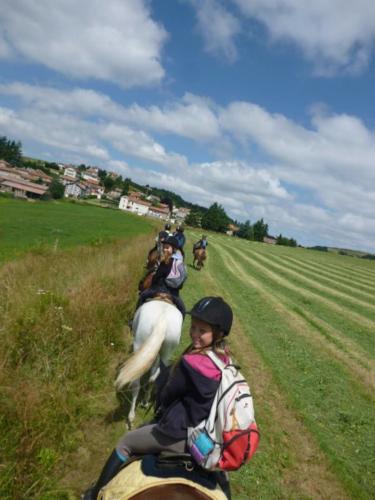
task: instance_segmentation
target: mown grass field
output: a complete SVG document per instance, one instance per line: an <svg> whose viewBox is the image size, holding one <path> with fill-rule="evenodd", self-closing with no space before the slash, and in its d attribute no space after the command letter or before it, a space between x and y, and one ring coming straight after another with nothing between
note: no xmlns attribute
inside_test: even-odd
<svg viewBox="0 0 375 500"><path fill-rule="evenodd" d="M0 262L18 257L32 250L36 252L49 248L62 249L78 245L99 244L112 240L146 233L153 227L151 221L117 210L106 209L69 201L41 202L30 202L0 197Z"/></svg>
<svg viewBox="0 0 375 500"><path fill-rule="evenodd" d="M233 349L251 383L255 398L258 421L263 431L262 445L259 454L245 471L234 474L233 485L237 498L372 498L375 490L375 406L374 402L375 374L374 352L375 342L375 267L372 263L332 254L326 255L302 249L289 249L211 235L208 264L202 273L207 292L221 293L233 304L236 314L236 327L232 337Z"/></svg>
<svg viewBox="0 0 375 500"><path fill-rule="evenodd" d="M375 266L373 262L304 250L269 246L213 234L209 236L209 257L201 273L192 269L191 247L199 232L188 232L186 258L189 276L182 294L188 308L203 295L222 295L233 305L236 319L230 339L231 348L252 388L262 437L260 449L250 464L231 476L233 499L314 498L372 498L375 487L375 407L374 402ZM128 355L131 338L127 325L136 300L136 287L153 234L152 230L145 236L136 236L117 242L29 253L0 267L0 380L1 388L0 447L5 450L0 463L0 498L74 499L95 478L105 459L125 429L124 414L114 394L113 383L117 363ZM180 353L188 343L188 319L184 324ZM150 416L138 409L138 423ZM146 222L138 217L136 223Z"/></svg>

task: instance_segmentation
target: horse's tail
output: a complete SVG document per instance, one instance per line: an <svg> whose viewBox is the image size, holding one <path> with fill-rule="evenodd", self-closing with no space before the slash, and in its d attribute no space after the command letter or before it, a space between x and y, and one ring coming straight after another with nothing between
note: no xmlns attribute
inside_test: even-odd
<svg viewBox="0 0 375 500"><path fill-rule="evenodd" d="M142 345L124 364L121 368L115 381L115 385L116 391L120 391L124 386L139 378L150 369L158 354L166 336L167 327L165 314L161 314L150 335Z"/></svg>

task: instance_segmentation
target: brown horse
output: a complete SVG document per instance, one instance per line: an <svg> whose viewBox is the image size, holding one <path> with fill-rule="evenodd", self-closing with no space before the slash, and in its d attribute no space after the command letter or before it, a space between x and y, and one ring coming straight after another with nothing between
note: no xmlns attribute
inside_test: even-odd
<svg viewBox="0 0 375 500"><path fill-rule="evenodd" d="M155 273L154 271L148 271L144 277L141 280L138 285L138 288L139 292L143 292L143 291L148 289L151 288L152 283L152 279Z"/></svg>
<svg viewBox="0 0 375 500"><path fill-rule="evenodd" d="M160 257L159 252L157 246L155 246L149 251L146 264L146 269L150 271L154 269Z"/></svg>
<svg viewBox="0 0 375 500"><path fill-rule="evenodd" d="M203 248L198 248L194 250L193 268L194 266L197 270L201 270L204 264L204 260L206 259L206 250ZM197 264L194 263L198 262L197 263Z"/></svg>

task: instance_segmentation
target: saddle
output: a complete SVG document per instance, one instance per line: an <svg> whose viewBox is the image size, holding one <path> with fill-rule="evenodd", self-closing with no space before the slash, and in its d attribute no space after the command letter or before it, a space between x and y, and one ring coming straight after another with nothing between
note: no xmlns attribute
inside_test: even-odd
<svg viewBox="0 0 375 500"><path fill-rule="evenodd" d="M226 474L218 471L209 471L201 468L193 459L189 453L180 454L164 451L156 455L146 455L142 460L141 468L143 473L148 476L163 478L177 477L189 480L211 490L215 490L219 485L228 500L231 500L230 484Z"/></svg>
<svg viewBox="0 0 375 500"><path fill-rule="evenodd" d="M198 471L198 466L192 463L191 455L175 455L171 453L163 452L159 455L148 455L136 458L127 463L120 471L99 493L98 500L105 500L147 498L141 493L146 493L148 498L152 498L160 487L170 487L175 493L179 486L192 488L202 494L196 497L220 500L230 499L229 482L223 487L216 478L216 472ZM155 498L169 498L166 496L160 497L156 495ZM187 470L194 466L193 471Z"/></svg>
<svg viewBox="0 0 375 500"><path fill-rule="evenodd" d="M159 292L153 297L148 299L147 298L145 302L147 302L153 300L157 300L161 301L166 302L172 305L176 305L175 304L172 299L170 294L163 292Z"/></svg>

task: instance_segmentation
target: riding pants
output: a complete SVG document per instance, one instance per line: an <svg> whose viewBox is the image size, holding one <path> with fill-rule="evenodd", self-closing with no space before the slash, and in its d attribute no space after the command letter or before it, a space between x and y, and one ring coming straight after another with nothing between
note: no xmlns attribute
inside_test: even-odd
<svg viewBox="0 0 375 500"><path fill-rule="evenodd" d="M129 432L121 438L116 447L117 454L123 457L135 455L157 454L162 451L170 451L178 454L185 453L186 449L186 439L182 440L177 440L174 438L169 437L157 430L157 424L151 424L139 428Z"/></svg>

